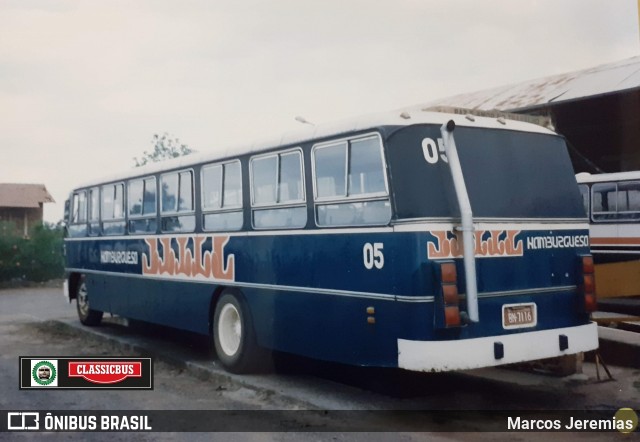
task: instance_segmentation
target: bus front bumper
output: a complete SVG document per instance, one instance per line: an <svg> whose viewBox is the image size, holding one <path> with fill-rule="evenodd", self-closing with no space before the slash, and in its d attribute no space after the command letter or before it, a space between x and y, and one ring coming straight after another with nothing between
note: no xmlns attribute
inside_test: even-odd
<svg viewBox="0 0 640 442"><path fill-rule="evenodd" d="M590 351L598 348L597 324L592 322L585 325L572 327L469 339L442 341L414 341L398 339L398 368L416 371L440 371L465 370L549 358ZM496 346L502 350L502 357L496 358ZM569 346L561 351L561 341Z"/></svg>

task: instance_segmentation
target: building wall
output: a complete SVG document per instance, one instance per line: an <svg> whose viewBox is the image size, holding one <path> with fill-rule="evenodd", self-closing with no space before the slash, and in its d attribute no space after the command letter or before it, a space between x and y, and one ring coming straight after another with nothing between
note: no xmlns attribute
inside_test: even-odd
<svg viewBox="0 0 640 442"><path fill-rule="evenodd" d="M43 219L43 208L41 203L39 208L14 208L0 207L0 222L10 222L15 224L17 234L21 236L29 236L31 228L35 224L41 223Z"/></svg>

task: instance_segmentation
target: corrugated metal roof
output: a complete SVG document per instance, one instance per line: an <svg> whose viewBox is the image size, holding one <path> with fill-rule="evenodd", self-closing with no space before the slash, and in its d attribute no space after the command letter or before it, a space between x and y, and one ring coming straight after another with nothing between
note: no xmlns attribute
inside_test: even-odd
<svg viewBox="0 0 640 442"><path fill-rule="evenodd" d="M43 184L27 184L5 183L0 183L0 207L25 208L38 208L41 203L55 202L53 198L49 193Z"/></svg>
<svg viewBox="0 0 640 442"><path fill-rule="evenodd" d="M438 100L427 105L444 105L460 107L469 109L515 111L520 111L540 107L544 107L550 104L568 101L640 88L640 55L628 59L587 69L538 79L477 92L458 95Z"/></svg>

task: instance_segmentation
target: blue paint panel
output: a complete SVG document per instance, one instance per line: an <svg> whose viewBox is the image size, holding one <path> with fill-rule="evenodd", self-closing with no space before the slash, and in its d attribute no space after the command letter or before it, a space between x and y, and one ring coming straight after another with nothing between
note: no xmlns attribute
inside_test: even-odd
<svg viewBox="0 0 640 442"><path fill-rule="evenodd" d="M434 262L427 259L428 244L436 242L436 236L430 232L236 236L230 238L224 249L225 261L232 254L235 259L235 282L230 284L240 287L247 300L260 344L267 347L317 358L355 364L389 366L397 364L397 339L422 340L462 339L523 332L533 329L503 330L501 324L502 304L534 302L538 305L538 330L584 324L589 320L580 310L580 297L576 290L489 297L483 297L484 293L537 288L545 289L578 285L578 254L588 253L588 247L544 248L547 243L560 236L574 242L588 234L582 230L520 232L514 239L522 248L523 256L477 258L480 323L451 330L434 329L434 302L404 302L396 300L395 296L412 297L434 296L439 289ZM142 253L150 253L143 238L91 241L67 241L67 254L70 266L105 271L110 273L90 274L93 307L132 318L155 322L205 334L209 332L209 303L218 283L142 278ZM366 243L383 243L384 268L367 270L364 265L363 248ZM106 251L138 252L137 264L99 264L100 256ZM459 292L464 294L464 269L462 259L456 258ZM367 307L375 307L375 324L367 323ZM329 290L320 294L310 287ZM202 249L211 249L211 239Z"/></svg>
<svg viewBox="0 0 640 442"><path fill-rule="evenodd" d="M274 146L272 151L299 146L303 153L308 223L296 232L252 232L248 155L240 157L243 179L243 231L233 236L197 234L170 237L164 236L82 237L99 226L70 224L66 252L68 270L87 274L92 308L205 334L209 333L210 307L214 293L227 286L243 291L261 344L267 347L322 359L362 365L396 366L398 359L397 339L428 340L465 339L581 325L588 322L577 287L581 279L579 254L589 254L587 230L559 230L519 231L521 224L491 224L496 230L476 233L480 323L452 329L435 328L436 305L432 300L441 290L437 269L438 261L455 260L458 275L457 288L460 294L466 292L460 239L444 226L460 217L446 156L438 149L439 125L418 124L404 127L385 126L337 136L378 132L384 142L393 225L413 219L439 221L428 228L436 230L398 233L361 229L346 231L319 230L315 225L311 150L314 143L328 141L331 137L294 146ZM581 222L584 214L563 138L557 136L481 128L457 127L454 134L475 217L529 220L564 219ZM503 330L502 305L533 302L537 304L538 322L534 329ZM365 266L366 255L375 249L384 256L384 267ZM196 202L194 231L202 231L202 209ZM194 165L196 195L200 194L200 165ZM426 139L433 150L425 153L423 144ZM162 218L159 214L153 222L160 227ZM374 314L366 313L369 307L376 309Z"/></svg>

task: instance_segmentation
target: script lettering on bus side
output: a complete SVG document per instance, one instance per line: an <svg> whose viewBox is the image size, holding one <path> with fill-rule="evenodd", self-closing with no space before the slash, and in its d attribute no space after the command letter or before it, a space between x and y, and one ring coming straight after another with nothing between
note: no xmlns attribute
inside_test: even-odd
<svg viewBox="0 0 640 442"><path fill-rule="evenodd" d="M179 279L192 278L219 281L235 281L235 256L230 253L224 263L224 249L229 240L229 236L197 236L179 237L150 238L144 239L149 248L149 254L142 253L142 275L157 276L167 276ZM203 250L203 245L209 239L211 243L211 250ZM172 246L172 240L177 244L177 255ZM193 247L187 247L190 241ZM160 246L162 250L162 257L160 251Z"/></svg>
<svg viewBox="0 0 640 442"><path fill-rule="evenodd" d="M583 247L589 247L589 235L558 235L556 236L551 236L531 237L527 238L527 249L533 250L542 249L570 248Z"/></svg>
<svg viewBox="0 0 640 442"><path fill-rule="evenodd" d="M138 253L135 251L124 251L104 250L100 250L100 264L121 264L134 265L138 264Z"/></svg>
<svg viewBox="0 0 640 442"><path fill-rule="evenodd" d="M494 257L517 256L523 256L523 241L515 238L522 232L519 230L490 230L486 231L481 230L474 232L475 252L475 257ZM428 259L441 259L463 257L463 245L462 232L442 231L430 231L429 233L435 237L435 241L428 242L427 247Z"/></svg>

